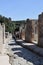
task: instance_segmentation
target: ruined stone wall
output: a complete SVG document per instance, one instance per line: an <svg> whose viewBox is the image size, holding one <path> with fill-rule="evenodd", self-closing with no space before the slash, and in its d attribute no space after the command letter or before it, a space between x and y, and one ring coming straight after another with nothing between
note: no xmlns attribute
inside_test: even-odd
<svg viewBox="0 0 43 65"><path fill-rule="evenodd" d="M5 43L5 28L4 23L2 26L0 23L0 53L3 53L3 48L4 48L3 44Z"/></svg>
<svg viewBox="0 0 43 65"><path fill-rule="evenodd" d="M28 42L32 42L32 21L28 19L26 21L26 25L25 36L25 41Z"/></svg>
<svg viewBox="0 0 43 65"><path fill-rule="evenodd" d="M38 42L38 20L36 19L35 21L33 18L32 23L32 41L34 41Z"/></svg>
<svg viewBox="0 0 43 65"><path fill-rule="evenodd" d="M39 15L38 22L38 45L41 47L43 47L43 13Z"/></svg>
<svg viewBox="0 0 43 65"><path fill-rule="evenodd" d="M22 39L25 40L25 29L22 29Z"/></svg>
<svg viewBox="0 0 43 65"><path fill-rule="evenodd" d="M3 30L1 24L0 25L0 53L1 53L3 45Z"/></svg>

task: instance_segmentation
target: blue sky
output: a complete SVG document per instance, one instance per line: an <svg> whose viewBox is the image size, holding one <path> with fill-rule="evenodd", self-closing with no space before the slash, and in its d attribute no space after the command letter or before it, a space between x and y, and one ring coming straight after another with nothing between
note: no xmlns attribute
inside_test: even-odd
<svg viewBox="0 0 43 65"><path fill-rule="evenodd" d="M42 12L43 12L43 0L0 0L0 14L7 17L10 17L14 20L20 20L29 18L32 19L37 19L39 14Z"/></svg>

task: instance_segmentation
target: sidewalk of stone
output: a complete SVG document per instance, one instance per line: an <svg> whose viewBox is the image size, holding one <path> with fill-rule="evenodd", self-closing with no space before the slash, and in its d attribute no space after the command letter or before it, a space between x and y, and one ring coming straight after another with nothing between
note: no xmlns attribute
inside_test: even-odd
<svg viewBox="0 0 43 65"><path fill-rule="evenodd" d="M37 54L38 55L43 57L43 48L39 47L35 44L33 43L29 43L25 42L22 40L16 40L17 44L18 44L31 51Z"/></svg>

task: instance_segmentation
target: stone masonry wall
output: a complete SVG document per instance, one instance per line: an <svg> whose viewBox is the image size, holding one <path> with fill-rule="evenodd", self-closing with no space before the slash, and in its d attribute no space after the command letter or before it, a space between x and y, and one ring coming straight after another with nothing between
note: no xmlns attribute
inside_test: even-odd
<svg viewBox="0 0 43 65"><path fill-rule="evenodd" d="M39 15L38 22L38 45L41 47L43 47L43 13Z"/></svg>
<svg viewBox="0 0 43 65"><path fill-rule="evenodd" d="M3 42L3 30L1 24L0 25L0 54L2 52Z"/></svg>
<svg viewBox="0 0 43 65"><path fill-rule="evenodd" d="M26 21L26 25L25 36L25 41L28 42L32 42L32 21L28 19Z"/></svg>
<svg viewBox="0 0 43 65"><path fill-rule="evenodd" d="M3 46L5 42L5 25L3 24L2 26L0 23L0 53L3 54L3 52L4 46Z"/></svg>

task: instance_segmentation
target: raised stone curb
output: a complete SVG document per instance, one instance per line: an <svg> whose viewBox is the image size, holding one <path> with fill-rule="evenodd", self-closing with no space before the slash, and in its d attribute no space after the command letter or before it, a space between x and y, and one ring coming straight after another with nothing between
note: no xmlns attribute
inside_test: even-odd
<svg viewBox="0 0 43 65"><path fill-rule="evenodd" d="M30 50L38 55L43 57L43 48L38 47L36 44L31 43L27 43L22 40L18 40L16 41L17 43L18 44L24 47L25 48Z"/></svg>

